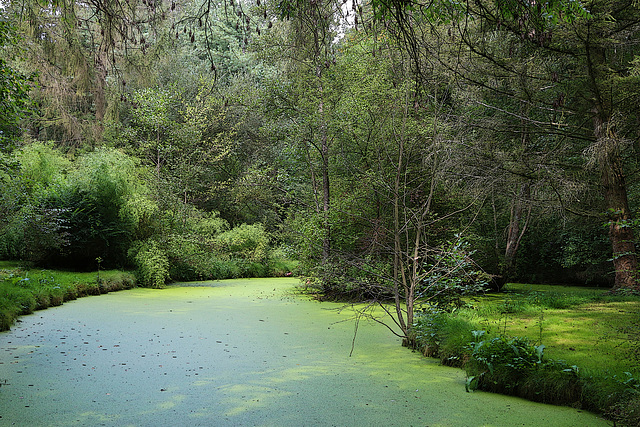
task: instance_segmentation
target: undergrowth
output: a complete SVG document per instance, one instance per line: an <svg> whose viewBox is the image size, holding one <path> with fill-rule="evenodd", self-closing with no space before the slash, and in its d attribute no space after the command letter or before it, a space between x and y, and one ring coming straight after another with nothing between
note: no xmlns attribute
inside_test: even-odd
<svg viewBox="0 0 640 427"><path fill-rule="evenodd" d="M444 365L463 367L467 373L467 391L481 390L519 396L533 401L570 406L602 414L621 426L640 426L640 381L637 352L640 337L632 325L621 328L616 320L619 304L636 304L640 299L636 296L617 295L601 291L581 291L574 294L562 292L526 290L481 298L466 308L450 313L426 307L417 318L412 330L418 350L426 356L439 358ZM545 343L545 328L552 328L550 318L559 323L571 322L576 311L582 319L592 316L612 330L611 336L598 337L594 331L565 333L561 340L569 342L567 353L554 348L554 354L578 354L572 346L586 335L590 337L592 348L585 350L591 354L594 364L582 368L568 360L547 357ZM622 341L632 341L632 345L612 345L606 352L617 352L613 357L616 363L605 363L599 343L610 340L614 334ZM518 334L525 331L528 336L515 335L512 319L525 318L529 329L517 329ZM604 310L609 305L614 307L608 311Z"/></svg>

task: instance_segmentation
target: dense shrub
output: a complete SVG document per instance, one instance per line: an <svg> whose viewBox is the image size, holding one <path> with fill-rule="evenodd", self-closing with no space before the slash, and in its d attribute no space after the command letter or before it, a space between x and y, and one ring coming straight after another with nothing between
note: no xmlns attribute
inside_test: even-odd
<svg viewBox="0 0 640 427"><path fill-rule="evenodd" d="M58 251L66 244L61 217L62 211L42 204L39 200L50 191L57 191L65 181L64 175L69 168L70 162L49 145L35 143L26 146L15 152L10 166L0 171L0 183L3 189L0 195L0 257L7 259L36 259L47 258L50 254Z"/></svg>
<svg viewBox="0 0 640 427"><path fill-rule="evenodd" d="M124 208L131 206L127 202L130 197L141 194L142 190L137 170L137 161L115 150L98 150L80 157L76 162L76 168L69 176L66 187L59 193L50 195L48 201L51 205L65 209L64 217L69 235L69 246L59 264L80 268L84 265L93 265L96 258L101 257L107 266L120 266L126 263L127 250L136 234L137 223L128 215L124 215Z"/></svg>
<svg viewBox="0 0 640 427"><path fill-rule="evenodd" d="M427 308L417 317L412 329L418 349L426 356L439 358L443 365L462 367L469 358L469 343L472 332L479 327L467 319L458 316L454 316L442 310L435 308Z"/></svg>
<svg viewBox="0 0 640 427"><path fill-rule="evenodd" d="M268 256L269 242L269 235L261 224L255 224L251 225L243 224L222 233L216 237L215 242L218 247L218 251L233 259L241 259L253 262L265 262Z"/></svg>
<svg viewBox="0 0 640 427"><path fill-rule="evenodd" d="M542 364L543 345L534 346L527 338L517 337L509 338L501 336L486 340L479 340L472 343L471 358L465 367L469 376L469 388L510 394L516 394L523 381L536 369ZM476 337L481 336L477 332Z"/></svg>
<svg viewBox="0 0 640 427"><path fill-rule="evenodd" d="M0 223L0 257L28 260L38 265L51 265L81 269L94 269L96 257L102 257L106 266L121 266L125 264L127 251L134 238L141 234L140 227L148 227L154 209L145 202L146 197L137 162L133 159L115 150L100 149L80 156L73 162L48 145L35 143L26 145L15 154L19 163L13 175L2 175L3 185L8 189L2 200L2 210L7 215L4 223Z"/></svg>
<svg viewBox="0 0 640 427"><path fill-rule="evenodd" d="M180 232L168 233L133 245L129 253L130 258L139 270L139 281L144 286L160 287L169 281L215 280L245 277L263 277L275 275L284 275L291 270L282 272L280 268L287 268L287 261L271 259L269 249L269 235L261 225L243 225L228 230L228 223L213 213L206 214L193 210L183 219Z"/></svg>
<svg viewBox="0 0 640 427"><path fill-rule="evenodd" d="M244 224L233 228L215 212L202 212L171 193L171 186L154 182L159 193L153 198L144 183L149 177L139 165L139 161L116 150L101 149L83 154L73 160L47 144L32 143L17 151L12 174L7 169L0 171L0 181L7 189L0 197L0 245L0 258L26 260L38 266L51 266L83 270L95 270L98 258L104 268L133 266L139 268L138 276L141 285L158 287L171 280L196 280L267 276L273 274L286 275L286 265L272 263L269 250L270 236L261 224Z"/></svg>
<svg viewBox="0 0 640 427"><path fill-rule="evenodd" d="M158 288L163 286L169 278L169 260L166 253L157 242L153 240L149 240L139 244L135 247L131 249L131 254L134 258L137 269L136 273L139 285Z"/></svg>

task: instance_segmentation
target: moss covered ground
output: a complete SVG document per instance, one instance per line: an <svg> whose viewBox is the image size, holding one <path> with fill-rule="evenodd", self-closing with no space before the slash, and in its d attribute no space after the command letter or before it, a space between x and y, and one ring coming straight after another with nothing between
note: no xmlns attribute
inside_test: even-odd
<svg viewBox="0 0 640 427"><path fill-rule="evenodd" d="M534 342L544 344L546 357L563 360L584 370L593 371L609 371L615 374L630 372L640 376L638 346L640 342L640 297L611 295L608 289L524 284L508 284L503 293L488 295L471 302L475 309L470 311L470 317L493 335L525 336Z"/></svg>
<svg viewBox="0 0 640 427"><path fill-rule="evenodd" d="M466 306L451 313L435 311L428 308L418 317L414 330L417 346L423 354L439 358L443 364L465 368L468 375L468 387L515 395L542 402L567 405L602 413L620 425L640 425L640 299L638 295L614 293L607 289L521 284L508 284L502 292L484 295L467 300Z"/></svg>

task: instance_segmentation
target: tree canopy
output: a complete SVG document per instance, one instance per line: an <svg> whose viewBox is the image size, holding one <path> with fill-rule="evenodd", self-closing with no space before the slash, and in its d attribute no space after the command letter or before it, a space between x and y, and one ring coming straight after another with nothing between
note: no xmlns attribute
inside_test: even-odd
<svg viewBox="0 0 640 427"><path fill-rule="evenodd" d="M4 2L0 39L5 56L0 65L0 109L3 154L0 242L0 255L46 264L102 263L137 266L147 283L160 284L167 280L263 274L273 270L277 258L296 259L310 286L327 297L395 300L399 334L405 335L412 322L412 302L427 301L446 307L466 293L512 280L594 284L638 291L637 226L638 73L640 9L633 0L523 2L478 0L474 2L382 0L362 1L225 0L96 2L22 0Z"/></svg>

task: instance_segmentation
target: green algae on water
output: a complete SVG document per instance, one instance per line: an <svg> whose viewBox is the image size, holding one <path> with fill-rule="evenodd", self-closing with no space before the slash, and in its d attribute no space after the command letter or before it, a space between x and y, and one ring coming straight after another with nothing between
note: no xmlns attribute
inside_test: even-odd
<svg viewBox="0 0 640 427"><path fill-rule="evenodd" d="M376 322L359 321L354 351L350 357L354 331L353 312L339 304L313 301L293 294L296 279L243 279L161 289L137 289L83 299L25 317L13 331L0 334L1 375L9 384L0 388L0 423L38 426L103 425L302 426L590 426L609 425L597 416L570 408L538 404L511 397L479 392L465 393L463 371L442 366L400 346L398 339Z"/></svg>

